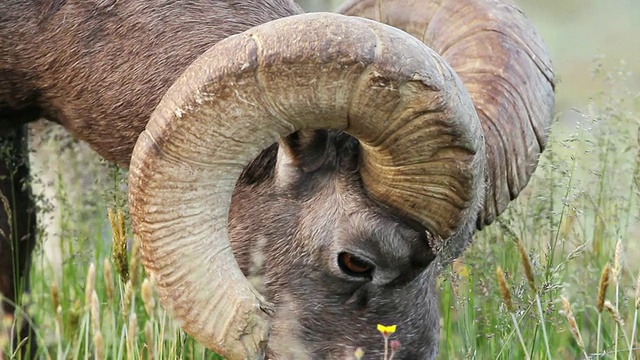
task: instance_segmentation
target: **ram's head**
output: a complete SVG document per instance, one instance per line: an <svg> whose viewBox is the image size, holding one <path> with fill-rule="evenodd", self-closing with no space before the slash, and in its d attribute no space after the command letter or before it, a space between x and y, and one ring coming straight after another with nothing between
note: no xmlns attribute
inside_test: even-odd
<svg viewBox="0 0 640 360"><path fill-rule="evenodd" d="M377 357L381 348L376 323L399 324L400 359L433 358L437 348L438 322L435 280L441 266L460 254L476 230L493 221L527 183L545 143L554 103L554 77L541 39L513 3L492 0L390 1L348 1L341 9L346 15L358 15L388 23L329 13L299 15L274 21L221 41L195 61L167 93L138 141L131 163L131 209L135 232L142 240L145 267L156 281L163 304L199 342L233 359L255 358L266 354L276 358L346 358L360 345ZM261 275L262 296L248 279L248 275Z"/></svg>

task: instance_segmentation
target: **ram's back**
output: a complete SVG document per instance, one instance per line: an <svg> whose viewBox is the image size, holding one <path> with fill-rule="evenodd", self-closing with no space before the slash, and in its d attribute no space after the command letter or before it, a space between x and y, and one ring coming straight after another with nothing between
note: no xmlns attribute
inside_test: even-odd
<svg viewBox="0 0 640 360"><path fill-rule="evenodd" d="M302 11L292 1L282 0L178 0L131 0L127 1L105 0L27 0L3 2L0 6L0 121L0 130L43 117L61 123L77 137L86 141L106 159L126 166L138 135L144 128L150 114L165 92L181 72L197 57L220 40L276 18L292 15Z"/></svg>

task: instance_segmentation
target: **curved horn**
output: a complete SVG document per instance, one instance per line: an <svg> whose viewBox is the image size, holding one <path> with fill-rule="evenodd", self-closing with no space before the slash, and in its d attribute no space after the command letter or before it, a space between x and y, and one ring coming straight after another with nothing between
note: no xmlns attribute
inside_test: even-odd
<svg viewBox="0 0 640 360"><path fill-rule="evenodd" d="M487 164L485 168L486 191L484 209L480 214L477 225L479 229L491 223L524 188L537 165L539 154L544 150L554 109L554 76L549 58L541 38L519 9L509 0L348 0L337 10L343 14L360 16L381 21L410 33L431 47L454 69L469 91L482 125L485 136Z"/></svg>
<svg viewBox="0 0 640 360"><path fill-rule="evenodd" d="M369 20L335 14L304 14L274 21L221 41L195 61L166 93L137 142L130 165L130 203L134 231L142 240L143 262L148 272L155 277L162 304L197 341L231 359L257 358L263 350L269 333L269 306L247 281L238 267L229 245L227 219L232 191L243 168L265 148L284 136L301 129L342 129L359 139L362 145L362 177L367 190L372 197L419 221L440 239L446 239L474 223L481 202L484 171L484 144L480 125L468 94L454 72L428 47L413 37L395 28Z"/></svg>

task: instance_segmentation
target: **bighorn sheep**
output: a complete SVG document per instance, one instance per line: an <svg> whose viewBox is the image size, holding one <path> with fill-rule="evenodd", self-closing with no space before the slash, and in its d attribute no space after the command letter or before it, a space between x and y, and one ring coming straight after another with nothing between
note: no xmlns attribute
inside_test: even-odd
<svg viewBox="0 0 640 360"><path fill-rule="evenodd" d="M329 13L303 14L291 0L222 0L138 1L23 0L0 4L0 128L12 154L1 159L3 202L11 202L12 214L1 209L0 291L14 300L13 276L26 277L34 233L29 190L18 181L29 176L24 154L22 124L43 116L60 123L107 159L130 169L130 199L132 224L143 245L143 261L148 273L156 279L162 304L198 341L231 359L276 358L346 358L359 346L367 348L367 357L380 357L376 323L399 324L400 359L434 358L438 342L438 318L435 279L441 267L463 251L474 231L493 221L525 186L544 147L554 104L554 78L546 52L538 34L510 0L348 0L339 11L388 23ZM259 275L264 279L261 295L244 276Z"/></svg>

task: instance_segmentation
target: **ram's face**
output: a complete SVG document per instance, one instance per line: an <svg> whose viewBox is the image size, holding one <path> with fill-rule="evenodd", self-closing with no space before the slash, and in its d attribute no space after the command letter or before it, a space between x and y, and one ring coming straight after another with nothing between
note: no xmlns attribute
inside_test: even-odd
<svg viewBox="0 0 640 360"><path fill-rule="evenodd" d="M241 178L232 202L230 221L231 243L241 268L276 307L272 322L274 345L271 350L287 358L293 349L298 353L337 358L349 358L359 346L365 349L370 356L383 350L383 340L376 328L377 324L402 324L395 338L403 344L400 354L423 359L433 352L437 343L437 305L434 282L438 267L434 261L435 255L429 247L426 231L413 223L413 228L393 213L368 198L357 170L359 165L359 150L357 141L346 134L319 132L306 135L303 145L296 133L296 143L282 141L278 155L272 150L269 155L272 159L260 159L261 163L275 161L276 165L267 174L259 173L263 166L253 163Z"/></svg>

